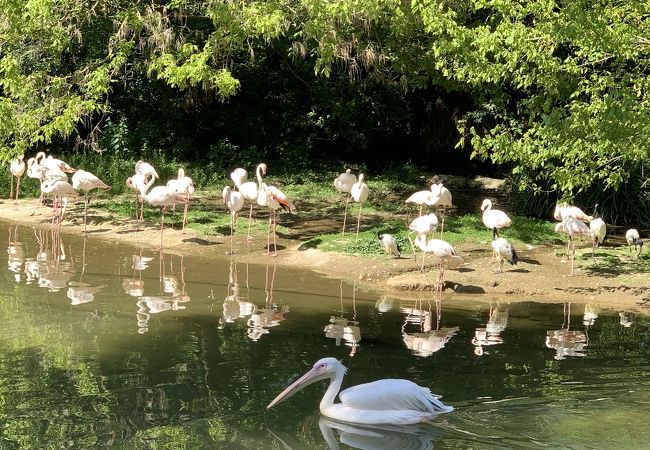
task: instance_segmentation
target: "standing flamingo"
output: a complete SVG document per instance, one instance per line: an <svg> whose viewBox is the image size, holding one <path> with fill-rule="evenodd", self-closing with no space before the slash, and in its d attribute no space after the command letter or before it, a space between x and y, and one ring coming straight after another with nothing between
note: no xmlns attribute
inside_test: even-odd
<svg viewBox="0 0 650 450"><path fill-rule="evenodd" d="M424 270L424 257L427 253L431 253L440 259L439 274L438 283L436 284L438 296L441 297L444 284L444 262L446 259L459 256L453 247L447 241L436 239L426 240L426 236L421 234L415 239L415 245L419 247L423 253L421 272Z"/></svg>
<svg viewBox="0 0 650 450"><path fill-rule="evenodd" d="M257 201L259 187L262 183L262 176L266 174L267 166L263 163L259 163L256 169L256 174L257 184L253 181L247 181L241 182L241 176L238 180L239 184L236 185L244 200L250 202L248 225L247 240L252 239L250 232L250 229L252 221L252 215L253 203ZM231 174L231 178L236 179L237 177L233 178L233 174Z"/></svg>
<svg viewBox="0 0 650 450"><path fill-rule="evenodd" d="M604 243L606 236L607 226L603 219L597 216L597 212L598 204L594 206L594 219L589 223L589 227L592 233L592 259L595 259L595 250L599 245Z"/></svg>
<svg viewBox="0 0 650 450"><path fill-rule="evenodd" d="M87 229L87 211L90 193L88 192L94 189L102 189L109 190L112 188L107 185L95 175L84 170L77 170L72 177L72 187L77 190L84 192L84 235L87 235L86 227Z"/></svg>
<svg viewBox="0 0 650 450"><path fill-rule="evenodd" d="M574 237L578 236L589 236L591 239L592 232L588 225L577 219L567 217L561 222L556 224L555 228L555 232L561 232L568 235L567 255L571 262L571 270L570 274L573 275L574 271L575 247Z"/></svg>
<svg viewBox="0 0 650 450"><path fill-rule="evenodd" d="M241 193L242 192L234 191L229 186L223 188L222 196L225 206L229 209L231 218L230 227L230 236L231 248L230 253L233 254L233 230L236 223L238 212L243 208L244 204L244 198Z"/></svg>
<svg viewBox="0 0 650 450"><path fill-rule="evenodd" d="M157 207L161 207L161 219L160 242L160 247L162 250L163 244L163 237L164 219L166 208L174 203L183 201L183 196L166 186L156 186L144 196L144 201L153 206Z"/></svg>
<svg viewBox="0 0 650 450"><path fill-rule="evenodd" d="M137 173L126 179L126 185L136 193L136 218L143 222L144 206L144 197L155 181L155 177L152 175L146 175L139 173ZM140 203L140 210L138 213L138 203Z"/></svg>
<svg viewBox="0 0 650 450"><path fill-rule="evenodd" d="M156 179L159 179L159 176L156 171L154 167L149 163L139 160L135 165L135 173L141 174L147 176L151 176Z"/></svg>
<svg viewBox="0 0 650 450"><path fill-rule="evenodd" d="M329 378L330 384L320 403L320 411L323 416L346 423L369 424L387 424L402 425L429 422L439 414L453 411L453 407L444 405L428 388L422 387L408 380L400 379L384 379L351 387L339 393L347 368L335 358L327 357L316 362L312 369L279 394L266 408L269 409L288 398L311 383ZM333 403L338 393L341 403Z"/></svg>
<svg viewBox="0 0 650 450"><path fill-rule="evenodd" d="M230 177L233 182L235 188L238 188L238 186L246 182L248 177L247 171L245 169L241 168L236 168L230 173Z"/></svg>
<svg viewBox="0 0 650 450"><path fill-rule="evenodd" d="M183 168L179 168L178 171L177 178L168 181L167 186L183 196L185 198L184 203L184 210L182 228L184 233L184 228L187 223L187 219L190 196L195 191L192 179L186 176ZM175 210L175 203L173 207Z"/></svg>
<svg viewBox="0 0 650 450"><path fill-rule="evenodd" d="M442 209L441 232L441 240L444 233L444 222L446 210L448 208L453 208L452 199L452 193L441 183L437 184L432 184L431 189L434 199L433 205L439 210Z"/></svg>
<svg viewBox="0 0 650 450"><path fill-rule="evenodd" d="M45 152L38 152L35 157L37 161L41 165L46 168L52 170L59 170L66 173L72 173L77 170L73 168L70 165L59 159L54 158L51 154L46 157Z"/></svg>
<svg viewBox="0 0 650 450"><path fill-rule="evenodd" d="M481 210L483 211L482 217L482 221L487 228L493 231L497 238L499 236L498 230L505 227L508 227L512 224L512 220L501 210L492 209L492 201L489 199L484 199L481 206Z"/></svg>
<svg viewBox="0 0 650 450"><path fill-rule="evenodd" d="M419 206L419 216L422 216L423 206L430 206L434 205L436 198L432 192L428 190L424 190L422 191L418 191L414 193L405 200L405 203L413 203Z"/></svg>
<svg viewBox="0 0 650 450"><path fill-rule="evenodd" d="M295 207L285 194L276 187L263 182L260 176L260 183L257 200L258 204L269 209L269 224L267 234L267 250L266 254L273 256L277 256L276 231L277 224L276 215L276 211L281 208L285 209L291 212L295 212ZM272 255L270 252L270 237L271 231L273 235L274 251Z"/></svg>
<svg viewBox="0 0 650 450"><path fill-rule="evenodd" d="M53 194L54 198L53 213L52 224L60 224L62 223L69 196L70 197L78 197L79 195L77 191L66 181L56 179L52 180L46 180L41 183L41 191L45 194ZM57 209L60 201L62 204L60 211Z"/></svg>
<svg viewBox="0 0 650 450"><path fill-rule="evenodd" d="M15 201L18 200L20 185L21 178L25 172L26 166L25 167L24 155L22 155L18 158L14 158L10 163L11 181L10 195L9 198L13 198L13 180L15 176L17 179Z"/></svg>
<svg viewBox="0 0 650 450"><path fill-rule="evenodd" d="M361 212L363 203L366 201L369 195L369 189L367 185L364 181L364 174L360 174L356 183L354 183L351 189L351 195L355 202L360 203L359 209L357 225L355 243L358 238L360 223Z"/></svg>
<svg viewBox="0 0 650 450"><path fill-rule="evenodd" d="M592 221L595 217L587 215L584 211L577 207L569 205L565 202L563 203L558 203L555 208L554 212L554 216L555 220L562 221L568 218L576 219L580 221L588 223Z"/></svg>
<svg viewBox="0 0 650 450"><path fill-rule="evenodd" d="M429 234L433 234L437 230L438 224L438 219L436 214L432 213L427 215L418 217L409 224L409 228L410 232L407 236L411 245L412 252L415 259L416 259L415 248L412 240L410 235L414 232L417 236L423 234L426 236Z"/></svg>
<svg viewBox="0 0 650 450"><path fill-rule="evenodd" d="M357 177L351 173L351 169L347 169L345 173L341 173L334 181L334 185L337 190L341 193L345 193L346 201L345 206L343 226L342 231L344 235L346 226L347 212L350 196L349 194L353 186L357 181Z"/></svg>

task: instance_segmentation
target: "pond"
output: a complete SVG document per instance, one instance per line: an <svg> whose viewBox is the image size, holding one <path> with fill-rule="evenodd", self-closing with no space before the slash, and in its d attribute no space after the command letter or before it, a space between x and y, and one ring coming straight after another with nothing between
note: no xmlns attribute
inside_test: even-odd
<svg viewBox="0 0 650 450"><path fill-rule="evenodd" d="M402 300L310 272L266 265L255 265L224 259L204 259L120 245L0 222L0 237L7 245L7 268L0 277L0 448L272 448L370 448L385 449L562 447L567 448L637 448L650 440L647 416L650 406L650 323L646 317L585 304L485 301L480 297L446 296L438 305L432 300ZM325 355L336 357L349 369L343 387L383 378L406 378L431 389L456 410L439 416L430 426L368 428L322 419L317 408L327 382L315 384L266 412L266 404Z"/></svg>

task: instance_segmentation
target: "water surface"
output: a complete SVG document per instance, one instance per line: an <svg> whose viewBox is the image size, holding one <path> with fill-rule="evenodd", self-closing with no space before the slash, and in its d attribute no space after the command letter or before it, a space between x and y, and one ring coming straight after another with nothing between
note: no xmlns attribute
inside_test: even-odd
<svg viewBox="0 0 650 450"><path fill-rule="evenodd" d="M0 239L7 244L7 270L0 271L0 448L145 448L423 448L639 448L650 440L647 417L650 406L650 333L646 317L585 305L494 302L490 305L473 298L448 297L441 302L400 300L306 271L261 265L175 255L39 230L0 222ZM344 387L381 378L407 378L438 393L457 411L439 416L434 426L368 429L324 420L317 411L326 383L315 384L268 412L264 408L280 391L324 356L338 357L349 368Z"/></svg>

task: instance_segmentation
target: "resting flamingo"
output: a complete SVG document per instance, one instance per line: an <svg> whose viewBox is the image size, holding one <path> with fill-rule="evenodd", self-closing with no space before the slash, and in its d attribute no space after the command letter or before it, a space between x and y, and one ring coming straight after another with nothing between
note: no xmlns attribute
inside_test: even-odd
<svg viewBox="0 0 650 450"><path fill-rule="evenodd" d="M358 219L357 224L356 237L355 241L358 240L361 212L363 203L366 201L369 195L369 189L367 185L364 181L364 174L360 174L356 183L354 183L351 189L351 195L355 202L360 204L359 208Z"/></svg>
<svg viewBox="0 0 650 450"><path fill-rule="evenodd" d="M235 188L238 188L238 186L246 182L248 177L247 171L245 169L241 168L236 168L230 173L230 177L233 182Z"/></svg>
<svg viewBox="0 0 650 450"><path fill-rule="evenodd" d="M429 422L439 414L453 411L453 407L444 405L428 388L422 387L408 380L400 379L384 379L351 387L339 393L344 376L347 370L339 360L329 357L318 360L309 371L279 394L266 408L269 409L288 398L311 383L329 378L330 384L320 403L320 411L323 416L343 422L362 424L387 424L402 425ZM341 403L333 403L338 393Z"/></svg>
<svg viewBox="0 0 650 450"><path fill-rule="evenodd" d="M267 166L263 163L259 163L256 169L256 175L257 183L253 181L248 181L242 182L236 185L244 200L250 202L249 213L247 238L248 240L252 239L250 232L250 229L252 221L252 215L253 203L258 201L257 200L259 188L258 186L262 184L262 176L266 174ZM241 177L237 180L241 181ZM231 173L231 179L233 176Z"/></svg>
<svg viewBox="0 0 650 450"><path fill-rule="evenodd" d="M48 169L53 170L59 170L66 173L73 173L77 170L73 168L70 165L63 161L55 158L51 155L46 156L45 152L40 151L36 154L35 158L40 165Z"/></svg>
<svg viewBox="0 0 650 450"><path fill-rule="evenodd" d="M136 195L136 219L142 222L143 221L144 207L144 197L155 181L155 177L152 175L145 175L140 173L136 173L132 176L126 179L126 183L127 187L134 191ZM140 212L138 212L138 203L140 203Z"/></svg>
<svg viewBox="0 0 650 450"><path fill-rule="evenodd" d="M587 215L582 209L575 206L568 205L565 201L564 203L557 203L554 212L554 216L555 220L562 221L565 219L570 218L576 219L583 222L590 223L595 217Z"/></svg>
<svg viewBox="0 0 650 450"><path fill-rule="evenodd" d="M269 224L267 234L267 249L266 254L272 256L277 256L276 231L277 224L276 217L276 211L281 208L285 209L291 212L295 212L295 207L285 194L276 187L263 182L260 176L260 184L257 199L258 205L268 208L269 212ZM274 251L272 255L270 251L270 239L271 231L273 234L273 239Z"/></svg>
<svg viewBox="0 0 650 450"><path fill-rule="evenodd" d="M161 208L161 219L160 242L160 247L162 250L163 244L163 240L164 218L167 207L175 203L183 201L183 196L172 189L171 189L166 186L156 186L144 196L144 201L153 206Z"/></svg>
<svg viewBox="0 0 650 450"><path fill-rule="evenodd" d="M15 201L17 202L19 193L21 178L25 172L26 166L25 167L24 154L19 157L14 159L10 162L11 182L10 194L9 198L11 199L13 196L13 181L14 177L17 178Z"/></svg>
<svg viewBox="0 0 650 450"><path fill-rule="evenodd" d="M345 232L348 204L349 204L350 194L352 187L357 181L357 177L351 173L351 169L347 169L345 173L341 173L334 181L334 185L337 190L341 193L345 193L346 201L345 205L343 226L342 230L342 234L346 233Z"/></svg>
<svg viewBox="0 0 650 450"><path fill-rule="evenodd" d="M423 208L425 205L430 206L434 205L436 198L434 194L429 190L422 190L414 193L405 200L405 203L413 203L419 206L419 216L422 216Z"/></svg>
<svg viewBox="0 0 650 450"><path fill-rule="evenodd" d="M78 191L84 191L84 235L87 235L86 227L87 229L87 211L89 199L89 192L93 189L100 189L109 190L112 188L107 185L95 175L85 170L77 170L72 177L72 187Z"/></svg>
<svg viewBox="0 0 650 450"><path fill-rule="evenodd" d="M46 180L41 183L41 190L43 194L52 194L54 197L53 214L52 223L53 225L62 223L69 196L70 197L78 197L79 195L77 191L66 181L55 179L53 180ZM59 202L62 202L62 208L58 209Z"/></svg>

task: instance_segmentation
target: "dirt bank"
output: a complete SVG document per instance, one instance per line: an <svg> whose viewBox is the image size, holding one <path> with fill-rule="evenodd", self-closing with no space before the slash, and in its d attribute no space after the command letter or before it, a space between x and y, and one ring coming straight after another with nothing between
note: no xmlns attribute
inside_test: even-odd
<svg viewBox="0 0 650 450"><path fill-rule="evenodd" d="M568 263L556 253L556 248L548 246L530 246L518 249L521 261L517 266L507 266L504 273L496 273L497 265L492 263L489 242L482 244L456 246L463 259L451 263L445 272L445 297L456 295L471 295L483 301L507 297L509 301L589 302L612 308L640 310L650 306L650 282L647 273L634 273L621 269L633 258L624 247L620 253L620 265L607 272L596 273L580 267L570 276ZM280 237L278 244L278 255L273 261L279 265L312 269L333 277L356 280L399 297L431 296L438 276L437 262L429 257L424 274L420 273L412 257L375 259L330 253L300 247L303 240L317 233L327 233L331 221L324 218L293 222L289 233ZM138 246L158 248L160 241L159 224L151 223L140 225L135 221L93 209L89 215L88 238L122 242ZM190 228L184 233L176 229L164 228L164 248L168 252L218 258L228 257L230 249L230 237L221 235L200 235ZM5 200L0 205L0 217L13 222L40 227L50 227L51 207L38 207L34 214L34 200L14 202ZM235 253L240 260L251 262L267 262L270 257L265 255L266 240L264 236L258 236L247 242L243 234L234 238ZM79 234L83 233L82 204L73 207L62 226L62 233ZM588 252L578 258L577 264L592 256Z"/></svg>

